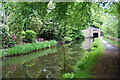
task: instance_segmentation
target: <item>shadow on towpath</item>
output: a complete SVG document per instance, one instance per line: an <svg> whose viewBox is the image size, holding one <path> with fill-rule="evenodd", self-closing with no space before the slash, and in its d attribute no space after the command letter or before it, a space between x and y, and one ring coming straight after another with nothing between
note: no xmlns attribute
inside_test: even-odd
<svg viewBox="0 0 120 80"><path fill-rule="evenodd" d="M95 65L94 69L93 70L94 74L93 75L97 78L120 78L120 73L118 65L119 65L118 62L119 61L120 63L120 55L119 57L118 52L120 52L120 48L118 48L114 46L113 46L109 43L107 41L103 40L102 36L100 39L103 43L106 49L105 50L103 53L104 54L98 61L99 63Z"/></svg>

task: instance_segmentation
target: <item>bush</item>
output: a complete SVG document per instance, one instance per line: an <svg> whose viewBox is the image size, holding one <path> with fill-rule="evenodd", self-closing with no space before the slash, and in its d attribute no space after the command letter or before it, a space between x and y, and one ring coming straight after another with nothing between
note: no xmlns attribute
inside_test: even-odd
<svg viewBox="0 0 120 80"><path fill-rule="evenodd" d="M21 33L23 37L26 35L25 31L22 31Z"/></svg>
<svg viewBox="0 0 120 80"><path fill-rule="evenodd" d="M65 36L64 41L71 41L73 39L70 37L66 37Z"/></svg>
<svg viewBox="0 0 120 80"><path fill-rule="evenodd" d="M3 48L13 47L14 46L16 42L16 38L17 38L15 33L11 32L10 34L9 31L9 27L7 25L1 24L0 25L0 32L1 38L0 38L2 41L0 43L1 43Z"/></svg>
<svg viewBox="0 0 120 80"><path fill-rule="evenodd" d="M36 33L32 30L27 30L26 32L26 36L25 37L28 41L28 42L32 43L30 42L34 42L36 35Z"/></svg>
<svg viewBox="0 0 120 80"><path fill-rule="evenodd" d="M30 16L31 21L30 24L30 29L36 32L37 34L41 28L41 27L43 23L40 18L36 16L37 17Z"/></svg>
<svg viewBox="0 0 120 80"><path fill-rule="evenodd" d="M7 44L6 39L6 38L9 34L9 27L6 25L0 23L0 37L1 35L0 40L2 40L2 42L1 41L0 43L2 43L2 45L3 47Z"/></svg>

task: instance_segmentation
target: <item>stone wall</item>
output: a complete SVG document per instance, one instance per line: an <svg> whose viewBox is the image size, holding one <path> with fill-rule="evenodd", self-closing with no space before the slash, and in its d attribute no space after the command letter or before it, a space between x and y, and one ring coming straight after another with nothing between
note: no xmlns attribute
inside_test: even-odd
<svg viewBox="0 0 120 80"><path fill-rule="evenodd" d="M91 35L91 28L90 27L88 28L87 29L82 31L84 33L85 37L90 37Z"/></svg>
<svg viewBox="0 0 120 80"><path fill-rule="evenodd" d="M87 37L90 37L88 38L93 37L93 33L98 33L98 37L100 37L101 33L100 29L98 28L89 27L88 29L84 30L82 30L82 31L87 39Z"/></svg>

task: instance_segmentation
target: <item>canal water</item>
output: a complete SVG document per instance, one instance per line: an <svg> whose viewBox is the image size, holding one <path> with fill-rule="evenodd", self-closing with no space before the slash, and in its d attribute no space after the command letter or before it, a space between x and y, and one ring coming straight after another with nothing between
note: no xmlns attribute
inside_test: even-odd
<svg viewBox="0 0 120 80"><path fill-rule="evenodd" d="M86 43L86 42L77 41L66 44L60 45L56 47L48 49L33 53L22 56L18 56L4 59L2 62L2 78L60 78L63 74L68 73L75 72L77 68L77 66L82 58L86 55L86 51L84 47Z"/></svg>

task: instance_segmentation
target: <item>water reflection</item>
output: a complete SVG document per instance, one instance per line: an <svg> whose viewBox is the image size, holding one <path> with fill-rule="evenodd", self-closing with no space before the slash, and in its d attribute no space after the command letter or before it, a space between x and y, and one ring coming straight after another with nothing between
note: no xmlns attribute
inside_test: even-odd
<svg viewBox="0 0 120 80"><path fill-rule="evenodd" d="M3 74L3 78L58 78L63 74L69 72L74 72L76 70L77 66L76 66L79 62L81 58L85 55L85 51L82 47L80 42L75 43L73 42L68 44L67 44L59 46L60 47L53 48L38 52L29 54L27 55L15 57L10 58L3 60L3 66L2 64L3 68L3 72L2 70Z"/></svg>
<svg viewBox="0 0 120 80"><path fill-rule="evenodd" d="M85 39L82 45L83 47L83 48L87 49L91 49L90 48L93 42L93 38L85 38Z"/></svg>

